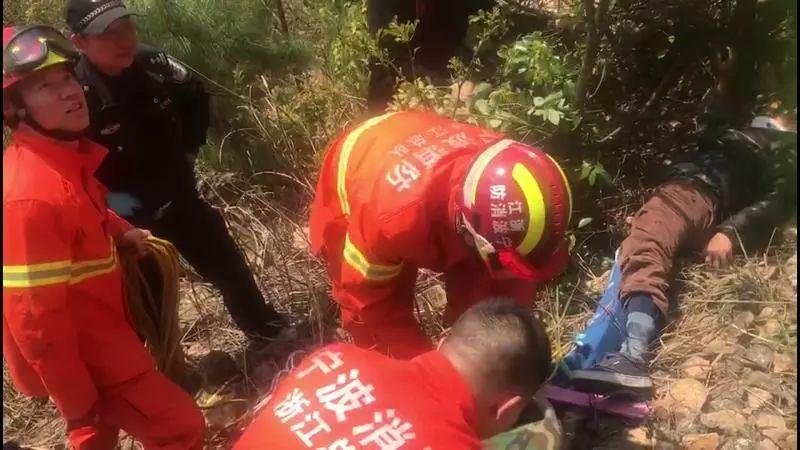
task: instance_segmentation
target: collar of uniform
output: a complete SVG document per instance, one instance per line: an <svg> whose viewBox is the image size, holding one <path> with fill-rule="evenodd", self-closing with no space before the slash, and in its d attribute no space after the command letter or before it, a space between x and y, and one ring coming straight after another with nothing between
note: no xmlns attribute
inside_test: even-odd
<svg viewBox="0 0 800 450"><path fill-rule="evenodd" d="M452 363L439 351L431 351L413 358L411 362L417 365L427 376L429 384L433 386L434 392L442 392L442 398L446 398L449 404L457 406L462 412L467 425L474 430L477 426L477 408L473 393L463 378L456 370Z"/></svg>
<svg viewBox="0 0 800 450"><path fill-rule="evenodd" d="M82 55L75 69L79 79L84 86L84 90L88 91L89 89L93 90L93 97L99 101L101 110L116 104L111 94L110 89L106 81L101 75L100 71L93 66L85 55ZM87 94L87 102L89 102L90 98Z"/></svg>
<svg viewBox="0 0 800 450"><path fill-rule="evenodd" d="M115 97L114 90L120 91L118 86L128 84L128 81L138 69L136 61L120 75L116 76L111 76L104 73L91 63L85 55L82 55L77 65L76 70L82 83L88 88L94 90L94 95L100 103L100 107L104 109L118 104L120 100Z"/></svg>
<svg viewBox="0 0 800 450"><path fill-rule="evenodd" d="M28 148L39 156L54 169L66 177L75 177L80 175L80 171L85 168L89 174L94 174L108 152L105 148L88 139L81 139L77 148L59 142L41 135L19 130L14 133L13 139Z"/></svg>

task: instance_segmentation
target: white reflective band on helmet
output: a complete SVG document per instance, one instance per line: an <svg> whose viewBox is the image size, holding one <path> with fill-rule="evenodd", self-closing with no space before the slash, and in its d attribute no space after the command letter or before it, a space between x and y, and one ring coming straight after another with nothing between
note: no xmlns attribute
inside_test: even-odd
<svg viewBox="0 0 800 450"><path fill-rule="evenodd" d="M503 139L484 150L474 161L465 179L463 191L463 204L468 208L472 208L475 204L478 185L482 175L489 162L502 151L512 145L514 141L510 139Z"/></svg>

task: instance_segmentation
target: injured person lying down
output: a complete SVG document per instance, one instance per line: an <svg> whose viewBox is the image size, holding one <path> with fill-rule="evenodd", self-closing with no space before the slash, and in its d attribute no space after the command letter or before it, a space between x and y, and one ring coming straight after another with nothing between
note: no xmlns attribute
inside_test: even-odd
<svg viewBox="0 0 800 450"><path fill-rule="evenodd" d="M791 129L778 118L758 116L744 130L722 129L706 132L698 141L697 151L670 166L667 182L662 183L630 220L631 230L621 245L617 260L620 272L618 296L622 307L620 344L617 351L611 351L591 366L572 371L570 377L573 385L583 391L605 393L620 391L637 392L651 392L652 386L648 371L648 347L658 336L666 321L667 293L676 257L683 251L699 252L707 264L713 267L727 265L738 251L748 253L769 243L775 229L794 215L796 202L796 130Z"/></svg>

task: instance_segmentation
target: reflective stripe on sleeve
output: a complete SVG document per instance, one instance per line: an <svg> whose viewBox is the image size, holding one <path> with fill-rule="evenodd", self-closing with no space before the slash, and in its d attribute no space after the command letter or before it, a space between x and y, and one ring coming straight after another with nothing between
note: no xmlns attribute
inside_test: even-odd
<svg viewBox="0 0 800 450"><path fill-rule="evenodd" d="M111 245L111 255L106 258L76 262L68 260L39 264L27 265L3 266L3 288L26 288L60 284L64 283L74 285L87 279L113 272L117 266L118 260L115 246Z"/></svg>
<svg viewBox="0 0 800 450"><path fill-rule="evenodd" d="M391 279L399 275L402 270L402 264L392 265L383 265L370 263L363 254L351 241L348 234L346 237L343 254L345 261L365 278L371 280L379 281Z"/></svg>

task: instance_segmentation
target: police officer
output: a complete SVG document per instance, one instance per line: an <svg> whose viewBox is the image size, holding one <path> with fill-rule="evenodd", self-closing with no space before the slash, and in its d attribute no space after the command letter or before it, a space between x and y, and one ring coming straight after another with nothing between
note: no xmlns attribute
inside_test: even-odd
<svg viewBox="0 0 800 450"><path fill-rule="evenodd" d="M284 321L270 304L266 303L255 282L245 259L228 232L222 215L202 199L196 188L194 161L200 148L205 142L209 119L209 97L201 83L179 62L162 52L138 43L136 26L131 17L134 13L118 0L67 0L66 21L73 33L72 39L82 54L75 71L84 88L90 112L92 138L109 149L109 154L97 172L97 178L111 190L108 199L110 207L136 225L150 229L156 235L173 242L181 254L201 275L221 291L224 303L237 325L250 337L274 337L284 326Z"/></svg>

